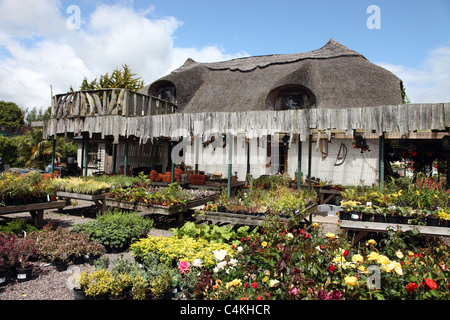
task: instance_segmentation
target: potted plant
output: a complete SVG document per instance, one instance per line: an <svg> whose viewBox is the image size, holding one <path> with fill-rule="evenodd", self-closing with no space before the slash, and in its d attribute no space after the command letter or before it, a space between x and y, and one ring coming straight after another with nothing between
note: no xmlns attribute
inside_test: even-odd
<svg viewBox="0 0 450 320"><path fill-rule="evenodd" d="M439 220L438 211L434 211L428 210L425 213L426 221L426 225L429 226L439 226Z"/></svg>
<svg viewBox="0 0 450 320"><path fill-rule="evenodd" d="M33 267L29 262L29 259L34 256L38 253L38 249L34 240L27 238L20 238L15 242L18 248L17 249L18 257L17 276L18 281L26 281L30 280L32 275Z"/></svg>
<svg viewBox="0 0 450 320"><path fill-rule="evenodd" d="M123 300L127 299L129 291L131 290L133 283L133 278L130 274L126 273L113 273L111 282L110 286L110 290L109 299L112 300Z"/></svg>

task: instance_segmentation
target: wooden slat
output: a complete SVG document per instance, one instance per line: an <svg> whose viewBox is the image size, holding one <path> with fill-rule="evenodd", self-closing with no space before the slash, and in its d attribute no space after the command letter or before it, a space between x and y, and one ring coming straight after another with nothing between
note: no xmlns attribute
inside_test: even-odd
<svg viewBox="0 0 450 320"><path fill-rule="evenodd" d="M346 229L373 232L386 232L389 227L405 232L410 230L417 229L422 235L433 236L443 236L450 237L450 228L442 227L424 226L418 225L398 224L373 222L369 222L346 220L340 220L340 227Z"/></svg>

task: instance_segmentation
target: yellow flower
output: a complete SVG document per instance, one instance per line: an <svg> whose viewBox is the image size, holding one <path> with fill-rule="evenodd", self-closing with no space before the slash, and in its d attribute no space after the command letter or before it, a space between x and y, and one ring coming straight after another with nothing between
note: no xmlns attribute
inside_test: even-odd
<svg viewBox="0 0 450 320"><path fill-rule="evenodd" d="M355 276L346 276L344 280L347 285L354 287L356 286L358 282L358 278Z"/></svg>
<svg viewBox="0 0 450 320"><path fill-rule="evenodd" d="M313 227L316 228L320 227L319 226L319 223L315 222L314 224L313 222Z"/></svg>
<svg viewBox="0 0 450 320"><path fill-rule="evenodd" d="M379 255L377 259L378 263L382 265L388 265L390 262L389 258L387 256L383 255Z"/></svg>
<svg viewBox="0 0 450 320"><path fill-rule="evenodd" d="M269 286L272 287L276 287L279 283L279 281L274 279L273 279L269 281Z"/></svg>
<svg viewBox="0 0 450 320"><path fill-rule="evenodd" d="M365 272L366 274L368 270L367 267L366 267L362 265L359 267L358 266L358 271L360 271L360 272L365 274Z"/></svg>
<svg viewBox="0 0 450 320"><path fill-rule="evenodd" d="M326 236L327 238L334 239L336 238L336 235L333 233L327 233Z"/></svg>
<svg viewBox="0 0 450 320"><path fill-rule="evenodd" d="M371 252L367 257L368 260L373 261L377 261L378 259L378 255L379 257L378 253L374 252Z"/></svg>
<svg viewBox="0 0 450 320"><path fill-rule="evenodd" d="M414 256L414 252L410 251L408 253L409 256Z"/></svg>
<svg viewBox="0 0 450 320"><path fill-rule="evenodd" d="M269 244L265 241L263 241L261 244L262 247L265 247Z"/></svg>
<svg viewBox="0 0 450 320"><path fill-rule="evenodd" d="M404 257L403 253L399 250L394 254L400 259L402 259Z"/></svg>
<svg viewBox="0 0 450 320"><path fill-rule="evenodd" d="M371 244L375 245L378 243L373 239L371 239L367 241L366 244L367 245Z"/></svg>
<svg viewBox="0 0 450 320"><path fill-rule="evenodd" d="M416 193L416 195L420 195L420 192L418 190L414 193Z"/></svg>
<svg viewBox="0 0 450 320"><path fill-rule="evenodd" d="M394 271L399 275L403 275L403 272L401 264L398 262L394 262L396 261L392 262L392 264L394 267Z"/></svg>
<svg viewBox="0 0 450 320"><path fill-rule="evenodd" d="M265 284L268 280L269 279L268 276L265 276L262 280Z"/></svg>
<svg viewBox="0 0 450 320"><path fill-rule="evenodd" d="M353 256L352 259L353 262L362 263L364 262L363 256L359 254L357 254Z"/></svg>

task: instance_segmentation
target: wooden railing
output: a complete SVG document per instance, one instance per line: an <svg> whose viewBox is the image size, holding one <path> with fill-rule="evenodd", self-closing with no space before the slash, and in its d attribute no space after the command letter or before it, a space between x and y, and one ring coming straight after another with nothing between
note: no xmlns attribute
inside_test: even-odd
<svg viewBox="0 0 450 320"><path fill-rule="evenodd" d="M131 116L145 116L176 113L176 105L168 101L151 96L124 89L99 89L97 90L91 90L72 92L53 96L52 101L51 115L52 119L112 115Z"/></svg>

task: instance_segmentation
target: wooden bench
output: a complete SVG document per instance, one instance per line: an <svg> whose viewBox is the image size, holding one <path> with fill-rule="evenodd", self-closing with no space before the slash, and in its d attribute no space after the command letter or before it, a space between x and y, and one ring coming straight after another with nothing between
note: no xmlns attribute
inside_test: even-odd
<svg viewBox="0 0 450 320"><path fill-rule="evenodd" d="M41 227L43 222L44 210L65 208L66 203L62 199L58 201L47 202L41 203L36 203L21 205L12 206L0 207L0 215L4 215L22 212L30 212L30 214L36 227Z"/></svg>
<svg viewBox="0 0 450 320"><path fill-rule="evenodd" d="M348 220L339 220L340 227L344 229L357 231L357 233L354 237L352 241L353 245L360 241L362 238L370 232L387 232L387 229L390 228L404 232L415 229L419 231L421 235L427 236L438 237L450 237L450 228L445 227L425 226L420 225L398 224L389 223L373 222L358 221Z"/></svg>
<svg viewBox="0 0 450 320"><path fill-rule="evenodd" d="M197 213L195 217L197 220L204 221L208 221L214 223L225 223L238 225L261 226L264 221L265 217L263 216L256 216L244 214L230 213L218 212L214 212L208 211L203 214ZM312 215L316 210L318 204L310 204L304 211L299 213L292 218L286 218L282 217L281 220L288 222L288 228L293 227L297 223L304 219L308 224L312 224ZM306 219L309 215L309 221Z"/></svg>
<svg viewBox="0 0 450 320"><path fill-rule="evenodd" d="M94 195L82 194L65 192L61 191L57 191L56 195L60 198L64 198L66 202L67 207L70 203L70 199L81 200L90 201L92 200L102 214L105 211L106 207L106 194L104 193Z"/></svg>
<svg viewBox="0 0 450 320"><path fill-rule="evenodd" d="M207 197L190 201L183 205L173 206L171 207L159 205L154 205L142 203L134 202L122 201L118 201L111 199L106 199L106 206L136 211L143 215L151 214L168 215L177 215L177 223L181 225L183 222L183 213L187 211L192 208L203 205L210 201L214 201L219 195L215 195L213 196Z"/></svg>

